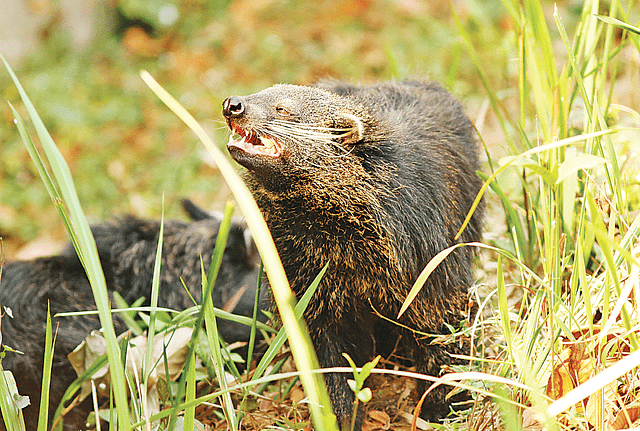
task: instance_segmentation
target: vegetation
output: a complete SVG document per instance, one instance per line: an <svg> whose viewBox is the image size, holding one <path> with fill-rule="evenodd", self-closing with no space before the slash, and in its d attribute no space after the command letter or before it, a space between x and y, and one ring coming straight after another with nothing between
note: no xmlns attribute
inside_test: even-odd
<svg viewBox="0 0 640 431"><path fill-rule="evenodd" d="M137 75L144 67L204 125L217 143L225 142L225 131L207 122L219 118L219 104L228 94L245 94L279 81L306 83L327 74L358 81L426 74L442 82L466 102L487 155L483 176L488 210L485 239L480 248L478 283L472 290L479 312L464 330L475 340L467 365L440 382L469 388L474 397L447 420L444 429L622 429L637 425L640 414L639 379L640 211L640 94L631 84L638 81L640 49L637 6L617 1L550 4L537 1L466 2L443 14L439 4L333 1L312 5L302 2L201 2L194 0L176 3L179 19L167 27L158 20L157 11L137 8L135 0L119 0L118 7L125 18L143 20L155 29L149 34L133 29L102 34L82 54L74 54L61 33L53 33L16 73L36 106L28 112L44 147L50 144L44 124L70 167L78 196L60 194L76 227L85 214L100 220L125 211L158 218L163 213L162 192L166 192L166 215L177 216L178 196L222 204L229 196L221 172L235 194L233 175L207 164L187 129L160 102ZM274 338L268 354L245 375L239 372L215 336L213 310L205 303L189 321L205 322L206 341L194 334L188 341L189 357L206 347L215 360L205 379L189 358L178 384L171 386L175 399L163 401L175 408L151 416L165 426L185 411L177 426L191 429L196 420L219 429L272 426L295 430L309 427L308 410L319 400L310 391L310 379L304 380L309 400L300 395L296 378L286 373L266 376L267 365L276 357L275 373L291 365L276 355L284 341L284 332ZM12 121L25 107L10 80L0 73L0 88L17 110L5 112L0 163L0 230L8 256L43 231L60 238L58 217L44 192L70 189L72 183L53 147L46 157L56 176L56 186L43 187L32 162ZM123 429L130 429L129 413L143 421L142 394L134 394L132 402L117 402L118 413L106 412ZM401 408L384 419L384 408L375 407L365 426L410 429ZM225 383L224 370L245 382L227 390L205 387L206 378ZM122 369L115 336L107 334L110 365ZM354 373L359 402L372 402L361 380L372 370ZM279 408L264 407L254 394L278 394ZM111 382L115 394L126 394L125 372ZM105 293L95 288L103 325L108 328L110 317L98 301ZM278 308L295 321L284 290ZM90 256L90 240L78 238L78 244ZM289 339L295 354L295 345L305 345L303 338ZM218 409L205 404L220 397ZM151 333L155 325L142 310ZM294 355L301 372L309 368ZM253 214L244 212L250 223L258 223ZM203 277L210 282L216 277L211 272Z"/></svg>

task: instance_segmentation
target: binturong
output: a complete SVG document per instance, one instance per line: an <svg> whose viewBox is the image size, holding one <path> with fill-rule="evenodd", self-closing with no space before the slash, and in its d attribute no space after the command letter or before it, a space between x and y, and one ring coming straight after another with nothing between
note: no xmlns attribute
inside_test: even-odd
<svg viewBox="0 0 640 431"><path fill-rule="evenodd" d="M436 336L449 334L468 319L468 289L473 284L472 268L473 252L469 246L457 249L436 268L407 311L396 319L402 304L421 271L437 253L458 242L479 241L481 236L482 208L480 204L458 241L454 239L482 185L476 174L479 162L473 127L459 102L437 84L407 81L358 86L332 80L313 86L277 85L248 96L231 96L223 102L223 113L232 135L227 146L231 156L246 169L245 179L269 227L293 290L300 297L326 263L330 266L304 315L321 367L349 366L342 353L346 353L360 366L378 354L387 355L395 351L408 358L419 373L441 376L443 366L461 363L452 355L465 353L464 336L445 344ZM342 429L349 428L354 396L347 383L348 374L328 373L325 378L335 413ZM449 406L444 398L450 388L442 387L429 393L420 416L434 421L448 414ZM364 411L357 414L356 429L361 429ZM419 391L427 389L424 383L418 384Z"/></svg>
<svg viewBox="0 0 640 431"><path fill-rule="evenodd" d="M2 367L13 374L20 394L29 397L31 404L23 409L26 430L36 430L39 419L40 398L43 375L45 335L48 309L52 317L52 326L56 336L49 392L48 430L53 424L54 414L67 389L78 376L67 356L93 331L101 328L97 314L58 317L58 313L96 310L93 292L81 261L70 244L61 254L23 261L8 262L2 269L0 284L0 306L12 309L12 313L5 313L1 319L2 342L23 353L8 352L2 360ZM181 311L202 303L202 271L208 271L223 216L208 213L186 199L182 205L193 221L168 220L164 222L125 216L91 227L96 244L110 300L116 292L129 304L144 297L143 306L150 306L156 256L161 227L163 223L163 244L157 306ZM221 265L211 299L214 306L245 316L253 315L259 270L255 246L244 225L234 222L231 227ZM94 410L93 400L90 396L82 401L75 398L63 413L63 430L68 431L86 429L87 416ZM248 326L220 318L217 324L220 335L228 343L249 341L251 331ZM128 326L119 314L113 313L113 322L118 335L127 330ZM0 419L0 430L7 429Z"/></svg>

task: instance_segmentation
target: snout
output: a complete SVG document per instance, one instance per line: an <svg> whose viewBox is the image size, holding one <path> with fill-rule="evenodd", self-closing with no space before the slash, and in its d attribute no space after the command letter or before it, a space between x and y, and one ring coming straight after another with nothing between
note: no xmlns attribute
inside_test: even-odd
<svg viewBox="0 0 640 431"><path fill-rule="evenodd" d="M245 107L243 102L243 98L239 96L232 96L223 101L223 113L224 117L228 119L237 118L243 115L245 111Z"/></svg>

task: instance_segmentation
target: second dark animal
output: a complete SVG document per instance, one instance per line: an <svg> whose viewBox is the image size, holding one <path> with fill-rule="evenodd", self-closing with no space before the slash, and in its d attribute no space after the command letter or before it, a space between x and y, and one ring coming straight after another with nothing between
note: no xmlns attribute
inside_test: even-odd
<svg viewBox="0 0 640 431"><path fill-rule="evenodd" d="M4 267L0 284L0 304L11 308L14 318L3 317L1 329L4 343L25 353L21 355L8 353L2 362L4 368L13 372L20 394L29 396L31 404L23 410L27 430L35 430L38 418L43 361L43 353L47 305L51 306L51 314L74 311L95 310L93 295L84 270L73 249L69 247L60 255L25 261L10 262ZM183 281L196 301L201 303L201 258L206 270L210 262L221 220L200 209L188 200L182 203L194 222L185 222L174 220L165 222L159 302L160 307L182 310L195 305L182 286ZM109 292L119 292L129 304L141 297L150 298L154 264L160 226L159 221L145 220L129 216L109 223L92 227ZM232 227L225 251L222 265L213 293L213 305L222 308L242 287L246 290L232 311L237 314L250 316L253 311L257 282L259 259L245 226L235 223ZM66 356L88 336L91 330L100 328L98 316L53 318L53 328L58 328L50 393L50 421L67 387L77 376ZM249 327L240 324L221 320L218 325L223 339L228 342L249 340ZM89 402L71 410L65 418L65 430L83 430L87 415L91 409ZM118 316L113 316L117 334L127 328Z"/></svg>

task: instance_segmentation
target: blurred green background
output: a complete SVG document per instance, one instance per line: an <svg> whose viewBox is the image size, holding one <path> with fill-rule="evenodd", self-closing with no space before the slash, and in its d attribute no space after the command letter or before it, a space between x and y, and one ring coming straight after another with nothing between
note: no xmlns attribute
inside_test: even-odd
<svg viewBox="0 0 640 431"><path fill-rule="evenodd" d="M315 1L255 0L223 1L189 0L85 0L10 0L0 21L0 53L7 56L72 170L80 198L90 220L96 222L129 212L144 217L159 217L163 192L167 216L183 218L179 200L186 196L208 209L221 208L230 195L199 143L186 127L156 98L139 77L139 70L146 69L202 123L222 147L229 136L221 120L221 101L230 95L251 93L279 82L307 84L324 77L334 77L358 83L409 77L438 80L463 101L494 155L504 155L501 131L490 111L481 81L459 35L455 19L470 33L493 88L505 103L517 105L517 45L509 16L499 1L340 0ZM14 126L9 106L3 102L0 106L0 233L7 258L49 254L66 241L63 227ZM5 70L0 72L0 100L12 102L25 115L14 87ZM571 35L583 3L567 0L558 6ZM640 105L637 93L620 91L618 102L635 109ZM553 2L543 4L552 23ZM634 80L632 68L619 81ZM558 53L565 50L559 41Z"/></svg>

